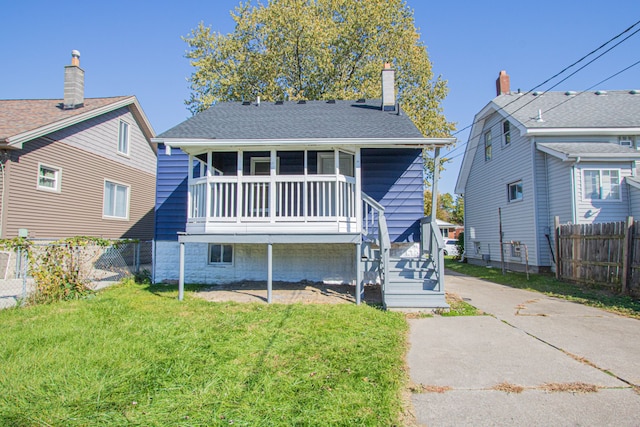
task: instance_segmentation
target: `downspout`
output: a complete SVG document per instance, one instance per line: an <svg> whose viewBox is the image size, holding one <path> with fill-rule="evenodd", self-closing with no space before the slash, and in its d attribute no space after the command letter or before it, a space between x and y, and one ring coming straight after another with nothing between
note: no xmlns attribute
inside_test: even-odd
<svg viewBox="0 0 640 427"><path fill-rule="evenodd" d="M576 183L576 179L575 175L576 171L576 165L580 163L581 158L578 156L576 160L573 164L571 168L571 182L572 192L571 190L572 198L572 220L574 224L578 224L577 215L577 206Z"/></svg>
<svg viewBox="0 0 640 427"><path fill-rule="evenodd" d="M9 158L9 154L6 150L2 150L0 154L0 179L1 183L0 192L0 239L4 238L4 231L3 227L5 218L6 206L5 200L6 198L5 194L6 194L5 164Z"/></svg>

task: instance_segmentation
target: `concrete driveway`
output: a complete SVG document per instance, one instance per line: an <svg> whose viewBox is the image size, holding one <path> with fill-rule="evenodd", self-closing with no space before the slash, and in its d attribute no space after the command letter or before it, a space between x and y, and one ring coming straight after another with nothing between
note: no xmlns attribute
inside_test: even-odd
<svg viewBox="0 0 640 427"><path fill-rule="evenodd" d="M640 426L640 321L619 316L597 309L531 292L511 288L460 275L447 275L444 287L490 315L477 317L439 317L410 320L410 349L408 355L410 377L416 391L412 396L416 418L421 425L436 426L472 425L477 426Z"/></svg>

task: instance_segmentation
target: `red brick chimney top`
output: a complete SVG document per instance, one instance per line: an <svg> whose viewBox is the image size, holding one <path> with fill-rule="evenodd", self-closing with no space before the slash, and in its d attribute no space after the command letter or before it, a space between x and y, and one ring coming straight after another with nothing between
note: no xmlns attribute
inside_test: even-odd
<svg viewBox="0 0 640 427"><path fill-rule="evenodd" d="M506 71L500 71L498 79L496 81L496 95L498 96L504 94L510 94L510 78Z"/></svg>

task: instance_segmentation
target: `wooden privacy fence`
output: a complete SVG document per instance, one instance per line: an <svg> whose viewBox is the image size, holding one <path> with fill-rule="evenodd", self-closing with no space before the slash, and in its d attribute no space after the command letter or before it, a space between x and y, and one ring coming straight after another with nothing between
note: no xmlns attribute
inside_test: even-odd
<svg viewBox="0 0 640 427"><path fill-rule="evenodd" d="M572 224L560 225L557 216L555 220L556 244L556 275L559 279L592 285L606 286L615 291L640 296L640 224L631 217L624 221L608 223L586 224Z"/></svg>

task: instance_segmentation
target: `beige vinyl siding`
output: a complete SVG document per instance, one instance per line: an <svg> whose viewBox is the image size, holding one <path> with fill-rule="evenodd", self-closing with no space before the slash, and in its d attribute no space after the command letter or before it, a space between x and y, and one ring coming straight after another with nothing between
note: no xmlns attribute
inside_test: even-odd
<svg viewBox="0 0 640 427"><path fill-rule="evenodd" d="M156 156L149 143L145 138L133 115L127 106L86 121L75 126L48 135L52 139L63 142L69 145L116 162L128 167L135 168L150 174L156 174ZM129 156L118 153L119 120L125 120L129 125Z"/></svg>
<svg viewBox="0 0 640 427"><path fill-rule="evenodd" d="M155 174L144 172L114 160L108 159L59 141L53 142L45 137L26 143L17 162L11 163L11 180L9 193L5 237L16 236L18 228L27 228L32 238L57 238L78 235L102 236L108 238L118 238L125 237L151 239L153 235L153 218L155 183ZM130 186L129 220L103 219L103 195L105 178ZM37 190L38 165L41 161L62 169L61 193Z"/></svg>

